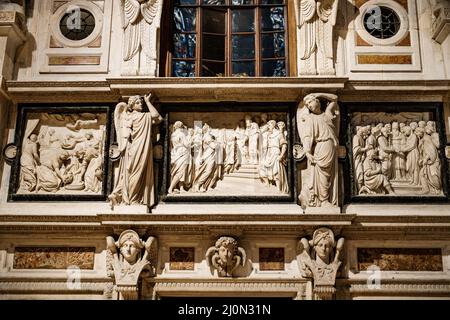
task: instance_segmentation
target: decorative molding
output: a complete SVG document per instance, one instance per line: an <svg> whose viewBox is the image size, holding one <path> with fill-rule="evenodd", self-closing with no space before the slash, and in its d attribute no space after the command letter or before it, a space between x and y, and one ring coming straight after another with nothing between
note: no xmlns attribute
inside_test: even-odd
<svg viewBox="0 0 450 320"><path fill-rule="evenodd" d="M444 6L436 8L433 13L432 32L432 38L436 41L441 44L445 41L450 33L450 7L447 2L446 7L444 3Z"/></svg>
<svg viewBox="0 0 450 320"><path fill-rule="evenodd" d="M433 294L443 294L449 296L450 294L450 284L438 283L420 283L405 283L385 284L381 284L381 288L376 290L372 290L365 284L350 284L349 289L350 293L355 294L355 293L359 294L382 295L388 294L388 293L397 295L406 294L420 293Z"/></svg>
<svg viewBox="0 0 450 320"><path fill-rule="evenodd" d="M112 282L109 281L107 282L104 280L100 280L97 282L92 281L88 282L80 282L80 289L68 289L67 282L37 281L0 281L0 292L9 294L14 293L43 293L47 292L52 293L74 293L72 294L81 293L96 293L103 294L108 285Z"/></svg>
<svg viewBox="0 0 450 320"><path fill-rule="evenodd" d="M263 295L269 293L275 293L279 296L283 296L287 293L295 297L298 292L304 292L306 289L307 281L303 280L272 280L268 279L254 280L230 279L221 278L223 279L211 280L206 280L200 279L196 280L182 279L178 280L168 279L155 279L154 293L159 296L168 296L182 292L188 292L203 295L213 292L224 292L232 294L258 293Z"/></svg>

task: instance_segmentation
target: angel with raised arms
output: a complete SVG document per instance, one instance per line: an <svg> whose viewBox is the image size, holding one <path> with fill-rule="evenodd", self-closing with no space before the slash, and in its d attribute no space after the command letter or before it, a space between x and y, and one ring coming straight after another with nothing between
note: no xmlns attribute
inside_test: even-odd
<svg viewBox="0 0 450 320"><path fill-rule="evenodd" d="M156 30L159 26L159 22L161 14L163 0L120 0L121 10L122 26L124 30L123 43L123 60L126 64L122 75L146 75L155 76L156 68L156 55L157 50L156 35Z"/></svg>
<svg viewBox="0 0 450 320"><path fill-rule="evenodd" d="M299 43L299 71L301 75L335 75L333 45L333 29L336 24L339 0L294 0L297 20L297 24L299 29L298 39Z"/></svg>
<svg viewBox="0 0 450 320"><path fill-rule="evenodd" d="M339 111L336 94L315 93L305 97L298 107L297 116L297 121L298 131L308 162L309 176L308 189L301 192L309 192L308 199L308 206L313 207L328 207L337 206L338 202L337 181L337 149L339 145L337 124L338 122ZM322 107L322 101L326 101L326 107Z"/></svg>
<svg viewBox="0 0 450 320"><path fill-rule="evenodd" d="M120 103L116 106L114 114L114 119L118 145L120 154L120 161L117 175L115 178L114 189L109 198L112 207L120 203L131 204L144 204L151 208L155 204L152 147L152 126L161 122L162 118L156 109L150 101L151 94L144 96L144 100L150 112L143 112L143 105L141 96L133 96L129 98L128 104L124 103Z"/></svg>

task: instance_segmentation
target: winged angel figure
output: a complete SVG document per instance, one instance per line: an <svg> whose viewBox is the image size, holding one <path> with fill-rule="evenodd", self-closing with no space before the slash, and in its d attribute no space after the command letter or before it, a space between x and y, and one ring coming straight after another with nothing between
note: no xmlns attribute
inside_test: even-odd
<svg viewBox="0 0 450 320"><path fill-rule="evenodd" d="M127 63L123 75L154 75L156 68L156 28L158 27L162 9L162 4L163 0L120 0L121 7L122 25L124 30L123 45L123 60Z"/></svg>
<svg viewBox="0 0 450 320"><path fill-rule="evenodd" d="M114 114L114 120L120 157L119 171L114 184L114 189L109 198L112 207L122 202L126 204L146 204L149 208L155 204L154 197L153 162L152 151L152 126L161 122L162 118L150 101L151 94L144 96L144 100L150 112L143 112L143 103L140 96L134 96L130 97L128 103L120 103L116 106Z"/></svg>
<svg viewBox="0 0 450 320"><path fill-rule="evenodd" d="M299 65L300 74L307 75L335 75L333 52L333 28L336 24L338 6L339 0L294 0L298 26L299 30L299 56L300 60Z"/></svg>

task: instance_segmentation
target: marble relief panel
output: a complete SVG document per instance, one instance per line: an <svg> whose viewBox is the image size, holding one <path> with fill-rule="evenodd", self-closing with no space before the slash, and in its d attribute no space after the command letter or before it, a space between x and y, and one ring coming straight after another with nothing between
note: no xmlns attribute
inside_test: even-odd
<svg viewBox="0 0 450 320"><path fill-rule="evenodd" d="M289 195L290 191L288 180L288 134L286 122L287 118L286 113L280 112L273 113L253 112L172 112L170 116L169 138L170 146L170 178L168 190L168 194L173 197L183 196L280 196Z"/></svg>
<svg viewBox="0 0 450 320"><path fill-rule="evenodd" d="M72 266L76 266L82 269L86 269L90 270L94 268L95 248L79 247L16 247L14 255L14 260L13 269L66 269Z"/></svg>
<svg viewBox="0 0 450 320"><path fill-rule="evenodd" d="M429 112L401 113L364 113L358 112L353 114L351 122L351 144L354 187L356 195L366 197L383 195L396 196L440 196L444 194L443 189L441 144L438 124Z"/></svg>
<svg viewBox="0 0 450 320"><path fill-rule="evenodd" d="M107 112L36 112L29 110L26 114L21 137L21 145L16 192L17 195L100 195L104 193L103 183L105 168L104 162L105 156L105 146L107 139Z"/></svg>

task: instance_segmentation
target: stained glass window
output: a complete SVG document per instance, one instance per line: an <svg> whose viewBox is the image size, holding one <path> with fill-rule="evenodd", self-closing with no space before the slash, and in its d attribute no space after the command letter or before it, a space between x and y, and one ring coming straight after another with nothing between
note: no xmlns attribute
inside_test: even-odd
<svg viewBox="0 0 450 320"><path fill-rule="evenodd" d="M259 76L270 77L287 77L287 52L286 48L287 32L287 9L286 0L175 0L173 7L173 48L171 54L171 75L177 77L220 77L224 76L247 77Z"/></svg>

